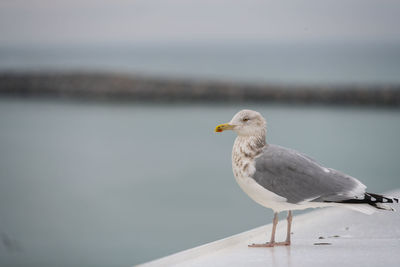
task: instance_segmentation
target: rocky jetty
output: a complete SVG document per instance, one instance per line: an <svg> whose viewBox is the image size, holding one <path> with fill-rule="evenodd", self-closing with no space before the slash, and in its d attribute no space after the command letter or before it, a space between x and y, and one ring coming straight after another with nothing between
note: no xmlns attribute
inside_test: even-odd
<svg viewBox="0 0 400 267"><path fill-rule="evenodd" d="M291 103L303 103L385 106L400 107L400 85L370 86L300 86L256 85L224 82L198 81L153 78L107 73L36 73L6 72L0 74L0 95L7 96L32 97L44 97L115 100L168 102L172 101L193 102L238 102L245 101Z"/></svg>

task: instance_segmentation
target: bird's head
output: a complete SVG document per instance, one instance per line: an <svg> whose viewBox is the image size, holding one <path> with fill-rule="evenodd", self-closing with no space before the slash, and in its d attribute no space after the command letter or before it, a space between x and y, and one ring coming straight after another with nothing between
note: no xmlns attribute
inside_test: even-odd
<svg viewBox="0 0 400 267"><path fill-rule="evenodd" d="M230 122L218 125L215 129L215 132L221 132L225 130L231 130L235 131L238 135L243 136L256 136L265 135L266 129L266 123L265 119L261 115L261 114L255 111L249 110L242 110L235 114Z"/></svg>

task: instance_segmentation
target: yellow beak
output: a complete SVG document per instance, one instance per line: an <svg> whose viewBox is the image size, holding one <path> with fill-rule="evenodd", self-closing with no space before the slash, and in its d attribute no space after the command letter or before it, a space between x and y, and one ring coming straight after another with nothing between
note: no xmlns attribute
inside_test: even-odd
<svg viewBox="0 0 400 267"><path fill-rule="evenodd" d="M218 125L215 129L215 132L221 132L225 130L232 130L234 127L235 126L228 123L226 123Z"/></svg>

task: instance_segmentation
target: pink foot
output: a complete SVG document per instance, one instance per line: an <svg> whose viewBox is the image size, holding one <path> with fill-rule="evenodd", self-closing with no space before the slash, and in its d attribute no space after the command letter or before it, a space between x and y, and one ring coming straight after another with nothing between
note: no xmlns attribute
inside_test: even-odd
<svg viewBox="0 0 400 267"><path fill-rule="evenodd" d="M272 242L267 242L269 243L257 244L253 243L253 244L247 246L250 247L273 247L278 244L274 242L270 243Z"/></svg>
<svg viewBox="0 0 400 267"><path fill-rule="evenodd" d="M274 244L277 246L290 246L291 242L289 241L285 241L283 242L278 242Z"/></svg>

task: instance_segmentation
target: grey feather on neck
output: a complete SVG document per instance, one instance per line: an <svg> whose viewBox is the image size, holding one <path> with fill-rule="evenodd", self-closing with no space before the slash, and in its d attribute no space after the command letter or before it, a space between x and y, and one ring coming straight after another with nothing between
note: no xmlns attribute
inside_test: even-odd
<svg viewBox="0 0 400 267"><path fill-rule="evenodd" d="M243 136L238 136L235 141L233 151L233 153L237 153L246 158L252 158L252 159L261 153L263 149L266 145L265 132L264 133L259 135Z"/></svg>

